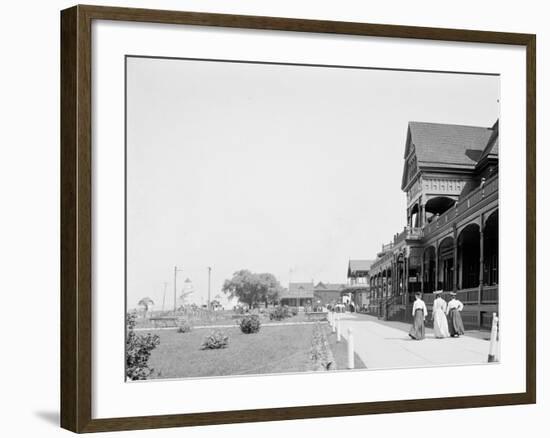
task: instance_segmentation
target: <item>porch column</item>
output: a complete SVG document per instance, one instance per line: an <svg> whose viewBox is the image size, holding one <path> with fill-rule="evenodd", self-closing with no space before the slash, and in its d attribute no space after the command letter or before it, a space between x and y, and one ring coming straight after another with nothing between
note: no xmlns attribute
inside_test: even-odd
<svg viewBox="0 0 550 438"><path fill-rule="evenodd" d="M409 270L409 259L408 257L404 257L404 291L403 291L406 296L408 293Z"/></svg>
<svg viewBox="0 0 550 438"><path fill-rule="evenodd" d="M434 283L435 281L434 291L439 289L439 244L438 246L436 241L435 252L435 270Z"/></svg>
<svg viewBox="0 0 550 438"><path fill-rule="evenodd" d="M388 275L387 284L388 296L394 295L393 294L393 283L394 285L393 278L394 274L393 267L393 261L390 261L390 266L389 268L391 272L388 273L388 268L386 269L387 277ZM391 289L390 286L390 282L391 284Z"/></svg>
<svg viewBox="0 0 550 438"><path fill-rule="evenodd" d="M423 227L426 223L426 214L425 205L421 205L422 215L422 225Z"/></svg>
<svg viewBox="0 0 550 438"><path fill-rule="evenodd" d="M385 277L385 297L386 299L389 295L389 284L388 280L389 278L388 274L388 270L386 267L385 274L386 272Z"/></svg>
<svg viewBox="0 0 550 438"><path fill-rule="evenodd" d="M390 262L390 267L386 270L387 276L387 282L386 280L387 288L387 296L389 297L393 295L393 285L391 281L391 278L392 272L388 272L388 269L391 270L391 264ZM391 283L391 287L390 289L390 285Z"/></svg>
<svg viewBox="0 0 550 438"><path fill-rule="evenodd" d="M457 292L458 287L457 283L458 277L458 254L457 247L458 249L457 236L457 231L456 224L453 224L453 237L454 241L453 246L453 292Z"/></svg>
<svg viewBox="0 0 550 438"><path fill-rule="evenodd" d="M402 292L401 291L399 288L399 282L401 279L401 273L399 270L399 257L396 257L395 260L395 284L394 286L396 295L398 295Z"/></svg>
<svg viewBox="0 0 550 438"><path fill-rule="evenodd" d="M479 285L478 304L481 304L481 297L483 289L484 275L484 225L485 219L483 213L480 217L480 255L479 278ZM481 320L480 323L481 326Z"/></svg>
<svg viewBox="0 0 550 438"><path fill-rule="evenodd" d="M400 276L398 259L396 256L393 268L394 276L395 276L395 280L392 284L392 289L394 289L396 294L399 294L399 286Z"/></svg>
<svg viewBox="0 0 550 438"><path fill-rule="evenodd" d="M401 302L403 304L407 304L409 297L408 299L409 293L409 269L410 261L408 256L406 259L405 257L405 276L404 274L405 280L405 287L403 296Z"/></svg>
<svg viewBox="0 0 550 438"><path fill-rule="evenodd" d="M422 252L421 261L421 293L424 293L424 284L425 266L424 255L424 251Z"/></svg>

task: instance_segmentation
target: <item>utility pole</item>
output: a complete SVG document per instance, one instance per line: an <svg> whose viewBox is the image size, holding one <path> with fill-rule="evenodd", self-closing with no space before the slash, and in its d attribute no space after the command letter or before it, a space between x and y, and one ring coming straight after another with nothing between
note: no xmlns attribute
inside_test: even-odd
<svg viewBox="0 0 550 438"><path fill-rule="evenodd" d="M168 284L167 282L164 282L164 286L163 299L162 309L163 313L165 309L165 304L167 288Z"/></svg>
<svg viewBox="0 0 550 438"><path fill-rule="evenodd" d="M208 298L207 307L210 311L211 305L211 269L212 269L209 265L208 270Z"/></svg>
<svg viewBox="0 0 550 438"><path fill-rule="evenodd" d="M181 272L184 270L182 269L178 269L178 267L176 266L174 266L174 306L173 310L175 315L177 308L177 272Z"/></svg>

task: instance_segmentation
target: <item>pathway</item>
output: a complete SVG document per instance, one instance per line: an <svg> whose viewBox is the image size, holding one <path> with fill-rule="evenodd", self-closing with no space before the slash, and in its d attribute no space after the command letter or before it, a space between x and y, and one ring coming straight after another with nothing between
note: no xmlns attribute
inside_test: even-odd
<svg viewBox="0 0 550 438"><path fill-rule="evenodd" d="M348 335L348 328L352 328L354 339L355 351L369 369L418 367L431 366L487 363L489 348L489 341L473 336L463 336L456 338L435 339L432 329L426 329L426 339L419 341L412 340L408 335L409 325L401 323L389 324L369 315L349 313L341 314L342 336L347 339Z"/></svg>

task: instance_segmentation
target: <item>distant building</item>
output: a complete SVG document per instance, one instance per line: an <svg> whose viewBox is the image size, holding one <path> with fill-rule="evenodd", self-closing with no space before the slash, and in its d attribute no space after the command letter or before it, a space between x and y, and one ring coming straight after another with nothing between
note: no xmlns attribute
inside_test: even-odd
<svg viewBox="0 0 550 438"><path fill-rule="evenodd" d="M415 292L422 292L425 301L431 308L434 290L454 291L465 305L462 315L465 324L471 328L490 327L493 312L498 312L498 269L499 185L498 176L499 126L498 121L491 127L483 127L411 122L408 126L401 188L406 194L406 226L381 248L369 271L369 312L386 319L409 320Z"/></svg>
<svg viewBox="0 0 550 438"><path fill-rule="evenodd" d="M289 288L284 292L280 295L280 301L281 305L296 306L308 306L312 305L314 296L314 286L313 282L293 282L289 283Z"/></svg>
<svg viewBox="0 0 550 438"><path fill-rule="evenodd" d="M316 286L313 282L291 282L287 291L283 292L280 297L280 303L283 305L304 307L307 306L325 306L342 302L342 295L345 285L338 283L330 283L318 282Z"/></svg>
<svg viewBox="0 0 550 438"><path fill-rule="evenodd" d="M319 282L314 288L314 305L319 306L324 306L333 305L337 303L342 302L342 292L345 286L344 284L334 283L327 283Z"/></svg>
<svg viewBox="0 0 550 438"><path fill-rule="evenodd" d="M374 260L349 260L347 275L348 281L341 292L349 297L351 302L355 304L358 310L369 305L370 277L370 268Z"/></svg>

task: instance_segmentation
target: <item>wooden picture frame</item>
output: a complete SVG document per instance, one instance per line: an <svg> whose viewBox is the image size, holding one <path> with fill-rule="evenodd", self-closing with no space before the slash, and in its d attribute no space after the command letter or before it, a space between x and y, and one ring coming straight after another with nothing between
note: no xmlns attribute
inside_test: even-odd
<svg viewBox="0 0 550 438"><path fill-rule="evenodd" d="M61 427L76 432L91 432L298 419L508 405L536 403L536 150L535 146L536 132L536 79L535 75L536 35L526 34L403 26L267 17L90 6L76 6L61 12ZM91 154L92 108L91 73L92 66L91 29L93 20L106 20L172 24L365 36L499 44L524 46L526 50L526 156L527 165L526 256L526 391L522 393L326 405L169 415L92 419L92 253L92 158Z"/></svg>

